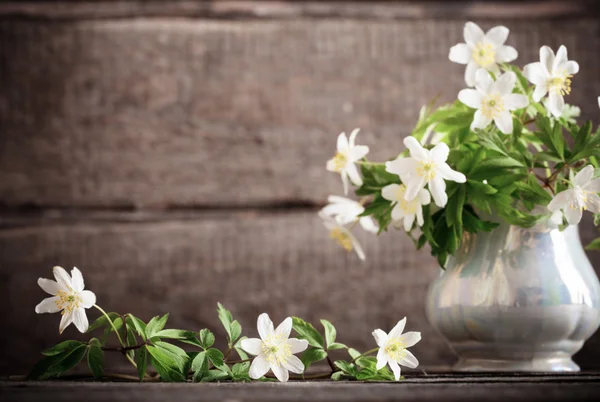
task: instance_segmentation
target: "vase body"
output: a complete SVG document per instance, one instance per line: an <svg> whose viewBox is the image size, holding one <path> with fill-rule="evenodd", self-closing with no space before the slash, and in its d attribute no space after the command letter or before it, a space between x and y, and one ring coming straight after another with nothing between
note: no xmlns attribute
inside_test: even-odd
<svg viewBox="0 0 600 402"><path fill-rule="evenodd" d="M576 226L571 226L562 232L538 226L530 230L503 224L490 233L466 234L459 250L447 261L446 268L429 288L426 311L429 321L444 337L460 358L453 369L461 371L578 371L579 367L570 358L597 329L600 323L600 283L582 247Z"/></svg>

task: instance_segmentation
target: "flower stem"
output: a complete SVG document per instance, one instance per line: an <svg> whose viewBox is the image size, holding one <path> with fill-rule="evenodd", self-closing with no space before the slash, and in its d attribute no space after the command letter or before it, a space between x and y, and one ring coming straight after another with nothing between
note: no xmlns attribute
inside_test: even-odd
<svg viewBox="0 0 600 402"><path fill-rule="evenodd" d="M110 317L108 315L102 308L95 304L94 307L100 311L107 319L114 331L122 347L126 347L118 331Z"/></svg>
<svg viewBox="0 0 600 402"><path fill-rule="evenodd" d="M362 357L364 357L370 354L374 353L379 350L379 347L375 348L374 348L368 351L363 353L350 361L350 363L354 363L354 362Z"/></svg>

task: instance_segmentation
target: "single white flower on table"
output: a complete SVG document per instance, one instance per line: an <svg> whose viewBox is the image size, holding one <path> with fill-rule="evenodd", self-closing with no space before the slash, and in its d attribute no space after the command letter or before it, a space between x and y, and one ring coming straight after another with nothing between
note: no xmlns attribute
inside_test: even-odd
<svg viewBox="0 0 600 402"><path fill-rule="evenodd" d="M308 349L308 341L289 337L292 327L292 318L288 317L275 329L271 320L267 314L263 313L258 317L257 326L260 338L255 338L243 339L241 342L242 349L248 353L256 356L252 362L249 371L249 376L253 379L259 379L271 370L280 382L286 382L289 377L288 371L301 375L304 371L304 365L299 358L293 355Z"/></svg>
<svg viewBox="0 0 600 402"><path fill-rule="evenodd" d="M421 189L413 200L409 201L405 200L405 194L407 190L406 186L403 184L391 184L386 186L382 190L382 195L384 199L392 202L393 208L391 213L392 219L395 222L403 221L404 229L406 232L410 231L416 218L419 227L424 225L422 206L427 205L431 202L431 197L429 192L425 189Z"/></svg>
<svg viewBox="0 0 600 402"><path fill-rule="evenodd" d="M519 94L513 94L512 92L516 82L516 74L513 72L508 72L501 74L495 82L485 69L479 69L476 74L476 82L475 89L464 89L459 92L458 99L466 105L477 110L474 115L474 119L471 125L471 129L477 128L482 129L486 127L493 121L503 134L511 134L513 130L513 121L511 111L523 108L527 106L529 102L527 96Z"/></svg>
<svg viewBox="0 0 600 402"><path fill-rule="evenodd" d="M367 231L373 233L378 233L378 227L370 216L359 217L365 210L363 205L356 201L345 197L330 195L328 199L329 204L321 209L320 213L333 218L341 225L347 225L358 221L362 228Z"/></svg>
<svg viewBox="0 0 600 402"><path fill-rule="evenodd" d="M39 314L46 313L54 313L61 312L62 316L59 327L59 332L62 333L67 326L73 323L81 333L85 333L88 329L89 325L85 310L91 308L96 303L96 297L94 293L88 290L84 290L84 281L81 272L75 266L72 270L70 276L63 267L55 266L53 271L56 281L42 278L38 278L38 285L46 292L53 296L46 298L35 307L35 312Z"/></svg>
<svg viewBox="0 0 600 402"><path fill-rule="evenodd" d="M440 143L436 145L430 150L425 149L414 137L410 136L404 139L405 146L409 149L411 157L404 158L400 157L395 160L386 163L386 171L399 175L401 180L406 186L406 191L404 197L405 201L412 201L417 197L427 184L437 206L444 207L448 200L446 192L446 185L444 180L449 180L461 183L467 182L465 175L452 169L446 162L449 154L449 147L444 143Z"/></svg>
<svg viewBox="0 0 600 402"><path fill-rule="evenodd" d="M466 22L464 29L464 38L466 43L461 43L454 46L450 49L449 58L453 62L467 65L465 72L465 78L466 84L470 87L475 86L476 82L475 77L477 69L482 68L495 73L499 73L498 63L510 62L514 60L518 57L518 52L513 47L504 45L509 33L509 29L503 26L499 26L492 28L486 33L476 24L472 22Z"/></svg>
<svg viewBox="0 0 600 402"><path fill-rule="evenodd" d="M564 95L570 94L571 88L571 79L579 70L579 66L577 62L568 59L566 46L560 46L555 56L552 49L547 46L540 47L540 62L531 63L525 66L523 71L524 75L530 82L536 86L533 95L533 100L538 103L545 95L549 93L547 107L554 116L558 118L562 115L564 105Z"/></svg>
<svg viewBox="0 0 600 402"><path fill-rule="evenodd" d="M318 216L322 219L324 225L329 231L329 236L347 251L350 252L354 250L359 258L364 261L365 259L365 254L362 247L359 242L349 229L334 218L325 214L321 211Z"/></svg>
<svg viewBox="0 0 600 402"><path fill-rule="evenodd" d="M355 163L364 157L369 151L368 146L360 145L355 145L355 139L358 134L359 130L358 128L352 131L348 139L343 131L337 138L337 151L334 157L327 162L326 167L328 171L340 173L342 179L344 194L348 194L349 181L356 186L361 186L363 182Z"/></svg>
<svg viewBox="0 0 600 402"><path fill-rule="evenodd" d="M594 169L592 165L588 165L581 170L572 180L573 188L568 189L556 194L552 200L548 205L548 209L553 212L562 210L567 221L571 226L579 223L582 217L582 210L589 210L593 213L600 213L600 198L597 193L600 192L600 178L593 179Z"/></svg>
<svg viewBox="0 0 600 402"><path fill-rule="evenodd" d="M400 379L401 372L400 365L411 368L416 368L419 363L415 356L406 349L418 343L421 339L421 332L410 332L402 333L406 323L406 318L402 318L397 324L387 335L382 329L377 329L372 333L379 348L376 366L377 370L379 370L388 364L394 374L396 381Z"/></svg>

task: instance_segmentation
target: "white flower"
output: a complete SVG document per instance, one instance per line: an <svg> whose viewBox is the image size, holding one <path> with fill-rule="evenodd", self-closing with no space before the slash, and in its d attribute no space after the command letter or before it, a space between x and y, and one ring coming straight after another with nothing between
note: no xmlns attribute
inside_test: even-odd
<svg viewBox="0 0 600 402"><path fill-rule="evenodd" d="M509 29L503 26L497 26L484 33L480 27L472 22L466 22L464 29L464 38L466 43L461 43L454 46L450 49L449 58L453 62L467 65L465 73L465 81L469 87L473 87L476 82L475 78L476 72L479 68L484 68L495 73L499 73L498 63L511 62L517 58L518 53L513 47L504 45L509 33Z"/></svg>
<svg viewBox="0 0 600 402"><path fill-rule="evenodd" d="M39 314L44 313L54 313L62 311L62 318L59 327L59 332L62 333L69 324L74 323L77 329L83 333L87 331L89 325L87 317L84 309L92 308L96 301L96 297L94 293L88 290L84 290L84 281L81 273L75 266L71 272L71 277L62 267L56 266L53 271L56 281L42 278L38 278L38 285L46 292L53 296L45 299L35 307L35 312Z"/></svg>
<svg viewBox="0 0 600 402"><path fill-rule="evenodd" d="M423 148L419 142L413 137L408 136L404 140L404 144L410 151L411 157L405 158L400 157L393 161L386 162L386 170L391 173L399 175L401 180L406 186L405 201L411 201L417 197L422 189L427 185L437 206L444 207L448 200L446 193L446 185L444 180L451 180L460 183L466 182L466 177L462 173L452 170L446 162L449 154L449 147L444 143L440 143L430 150Z"/></svg>
<svg viewBox="0 0 600 402"><path fill-rule="evenodd" d="M536 85L533 95L533 100L538 103L549 92L549 96L547 106L551 113L557 118L561 116L564 106L564 100L563 96L569 94L571 90L571 77L579 71L579 66L577 62L568 60L567 55L567 50L565 46L561 46L555 56L552 49L547 46L540 47L540 62L530 63L524 67L524 75L532 84Z"/></svg>
<svg viewBox="0 0 600 402"><path fill-rule="evenodd" d="M256 356L251 365L249 371L249 376L253 379L258 379L265 375L270 369L280 382L286 382L289 377L288 371L298 374L302 374L304 370L304 365L299 358L293 355L307 349L308 345L307 341L289 337L292 327L292 318L288 317L275 329L271 320L267 314L263 313L258 317L257 326L260 338L244 339L241 342L242 349L248 353Z"/></svg>
<svg viewBox="0 0 600 402"><path fill-rule="evenodd" d="M387 335L382 329L377 329L372 333L379 348L376 367L378 371L388 363L394 374L396 381L400 380L401 370L399 364L411 368L416 368L419 363L415 356L405 348L411 347L421 340L421 332L408 332L402 335L406 322L406 318L402 318L397 324Z"/></svg>
<svg viewBox="0 0 600 402"><path fill-rule="evenodd" d="M373 233L378 233L378 228L371 217L367 216L363 217L358 217L366 210L360 203L345 197L330 195L328 199L329 204L320 210L321 214L335 218L340 225L346 225L358 221L364 230Z"/></svg>
<svg viewBox="0 0 600 402"><path fill-rule="evenodd" d="M348 194L348 179L356 186L361 186L363 182L355 163L361 159L367 154L369 150L368 146L355 145L355 139L359 131L358 127L350 133L349 141L346 137L346 134L342 132L338 137L337 142L337 152L335 156L327 162L326 168L329 171L340 173L342 179L344 194Z"/></svg>
<svg viewBox="0 0 600 402"><path fill-rule="evenodd" d="M319 216L323 221L324 226L329 230L330 237L334 240L347 251L350 252L354 250L359 258L364 261L365 259L365 255L361 245L353 234L345 227L332 217L320 212Z"/></svg>
<svg viewBox="0 0 600 402"><path fill-rule="evenodd" d="M392 219L395 222L403 221L405 231L410 231L416 218L418 225L423 226L424 222L423 217L422 206L430 204L431 197L428 191L424 189L421 189L416 197L411 201L405 200L406 186L403 184L392 184L385 186L382 190L382 196L387 200L392 201L393 208L391 213Z"/></svg>
<svg viewBox="0 0 600 402"><path fill-rule="evenodd" d="M479 69L476 74L476 89L464 89L459 92L458 99L466 105L477 110L474 115L474 119L471 125L471 129L479 128L482 129L486 127L493 121L503 134L511 134L513 130L513 122L511 111L523 108L527 106L529 102L527 96L519 94L513 94L512 91L516 82L516 74L513 72L507 72L503 74L494 82L492 78L485 69Z"/></svg>
<svg viewBox="0 0 600 402"><path fill-rule="evenodd" d="M567 221L571 226L579 223L581 219L583 209L589 210L594 213L600 213L600 198L597 194L600 190L600 178L593 179L594 169L592 165L588 165L577 174L572 181L574 187L563 191L557 194L548 205L548 209L553 212L562 210Z"/></svg>

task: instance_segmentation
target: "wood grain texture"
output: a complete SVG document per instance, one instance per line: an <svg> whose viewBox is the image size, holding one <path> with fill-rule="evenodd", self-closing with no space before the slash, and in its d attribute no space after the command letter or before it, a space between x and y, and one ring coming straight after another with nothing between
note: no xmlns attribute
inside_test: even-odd
<svg viewBox="0 0 600 402"><path fill-rule="evenodd" d="M402 149L402 139L413 127L420 106L440 94L440 100L452 101L463 86L464 67L447 61L449 46L462 41L462 21L421 20L391 21L321 20L217 21L160 18L134 20L58 22L0 21L0 203L10 206L20 205L142 208L172 206L259 206L289 202L322 203L328 194L342 191L338 176L325 172L325 161L333 155L336 134L361 126L360 142L371 146L373 159L391 158ZM598 19L578 18L562 25L550 20L523 21L495 19L482 25L486 28L503 22L513 30L509 42L520 50L519 64L535 61L540 45L567 45L570 57L578 61L582 71L575 77L570 101L581 106L586 117L597 117L597 95L600 91Z"/></svg>

